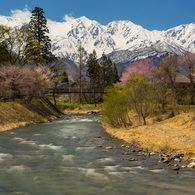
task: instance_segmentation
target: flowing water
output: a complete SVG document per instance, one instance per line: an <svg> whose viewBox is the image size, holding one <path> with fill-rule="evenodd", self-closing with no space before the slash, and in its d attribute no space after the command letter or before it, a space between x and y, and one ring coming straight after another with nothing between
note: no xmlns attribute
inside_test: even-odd
<svg viewBox="0 0 195 195"><path fill-rule="evenodd" d="M170 170L168 166L158 162L160 157L156 156L148 157L139 156L127 148L121 146L123 142L118 140L114 140L105 133L98 122L97 116L81 115L72 115L70 114L59 120L48 123L25 127L10 131L0 133L0 194L3 195L30 195L69 195L103 194L107 195L130 194L195 194L195 172L186 168L178 173ZM128 158L138 158L138 161L129 161Z"/></svg>

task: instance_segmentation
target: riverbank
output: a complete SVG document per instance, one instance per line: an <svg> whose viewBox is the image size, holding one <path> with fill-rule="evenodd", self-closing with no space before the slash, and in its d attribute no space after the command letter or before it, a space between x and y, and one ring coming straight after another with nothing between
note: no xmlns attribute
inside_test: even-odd
<svg viewBox="0 0 195 195"><path fill-rule="evenodd" d="M115 138L124 140L126 142L134 145L140 148L146 149L162 154L176 155L177 154L184 154L183 160L187 161L191 161L191 158L195 157L195 111L191 111L193 112L181 113L177 115L172 118L168 118L163 120L159 122L151 118L148 122L148 125L140 126L133 126L128 129L122 128L113 128L106 124L103 125L105 131Z"/></svg>
<svg viewBox="0 0 195 195"><path fill-rule="evenodd" d="M34 100L29 103L25 103L20 101L16 102L5 102L7 103L1 102L0 105L0 132L9 130L21 127L32 124L47 122L48 122L59 117L61 115L58 113L56 113L56 111L44 101L39 99L35 99L37 100Z"/></svg>

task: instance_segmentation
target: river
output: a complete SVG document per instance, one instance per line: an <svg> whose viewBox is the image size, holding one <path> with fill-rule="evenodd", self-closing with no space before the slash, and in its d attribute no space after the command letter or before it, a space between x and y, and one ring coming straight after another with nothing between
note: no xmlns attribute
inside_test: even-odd
<svg viewBox="0 0 195 195"><path fill-rule="evenodd" d="M187 168L182 170L178 173L159 161L159 157L155 155L151 157L137 156L137 153L130 150L126 147L121 147L125 142L112 139L109 135L104 132L101 126L98 122L98 116L68 114L59 120L41 124L33 125L5 132L0 132L0 195L54 195L91 195L95 194L99 195L144 194L195 194L195 172ZM129 158L138 158L138 161L129 161Z"/></svg>

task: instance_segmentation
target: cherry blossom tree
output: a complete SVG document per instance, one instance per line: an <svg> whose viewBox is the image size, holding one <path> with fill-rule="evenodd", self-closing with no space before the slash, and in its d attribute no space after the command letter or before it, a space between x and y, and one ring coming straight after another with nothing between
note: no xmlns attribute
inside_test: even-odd
<svg viewBox="0 0 195 195"><path fill-rule="evenodd" d="M36 95L36 96L41 97L46 93L47 93L49 88L51 88L54 84L54 79L53 81L54 75L54 73L47 67L43 65L39 64L39 65L34 67L32 71L33 71L33 76L35 79L34 87L33 90Z"/></svg>
<svg viewBox="0 0 195 195"><path fill-rule="evenodd" d="M35 97L39 97L43 96L52 85L53 83L52 81L53 75L50 69L44 66L37 66L33 69L30 69L30 68L26 66L14 65L7 65L5 66L1 66L0 69L0 98L3 98L4 100L12 98L13 99L18 98L22 98L26 97L30 98Z"/></svg>
<svg viewBox="0 0 195 195"><path fill-rule="evenodd" d="M136 73L138 75L140 75L150 79L152 79L153 76L156 70L156 66L155 68L153 61L150 59L145 59L147 60L143 60L136 62L135 62L126 68L126 72L123 73L121 79L122 84L126 84L125 83L129 77L131 75L129 74Z"/></svg>
<svg viewBox="0 0 195 195"><path fill-rule="evenodd" d="M9 65L5 66L1 66L0 71L0 91L1 95L4 99L7 98L11 98L15 99L16 98L20 98L24 96L28 96L31 94L31 90L35 81L35 79L32 74L31 70L27 67L21 67L17 65Z"/></svg>

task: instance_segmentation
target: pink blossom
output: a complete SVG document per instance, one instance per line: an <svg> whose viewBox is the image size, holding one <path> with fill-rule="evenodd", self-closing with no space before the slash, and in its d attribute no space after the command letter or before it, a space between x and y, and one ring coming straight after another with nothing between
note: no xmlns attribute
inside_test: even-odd
<svg viewBox="0 0 195 195"><path fill-rule="evenodd" d="M150 79L152 78L156 70L156 67L154 65L152 60L150 59L145 59L147 60L143 60L136 62L135 62L126 68L126 72L123 73L121 79L122 84L124 84L127 80L131 73L135 73L139 75L141 75Z"/></svg>
<svg viewBox="0 0 195 195"><path fill-rule="evenodd" d="M33 69L33 70L28 67L21 66L17 65L4 65L0 67L0 97L7 98L13 98L34 97L38 97L43 96L52 85L53 83L52 81L53 75L50 69L46 67L42 66L38 66Z"/></svg>
<svg viewBox="0 0 195 195"><path fill-rule="evenodd" d="M38 96L42 96L44 94L48 91L48 89L52 87L54 83L53 81L54 75L50 69L45 66L41 65L37 65L39 66L34 67L33 71L33 75L35 79L34 91L36 92Z"/></svg>
<svg viewBox="0 0 195 195"><path fill-rule="evenodd" d="M28 96L33 86L33 84L35 81L35 80L32 75L31 70L27 67L21 67L17 65L5 65L0 68L0 85L2 90L1 93L4 93L0 95L6 95L4 96L9 97L15 98L17 97Z"/></svg>

